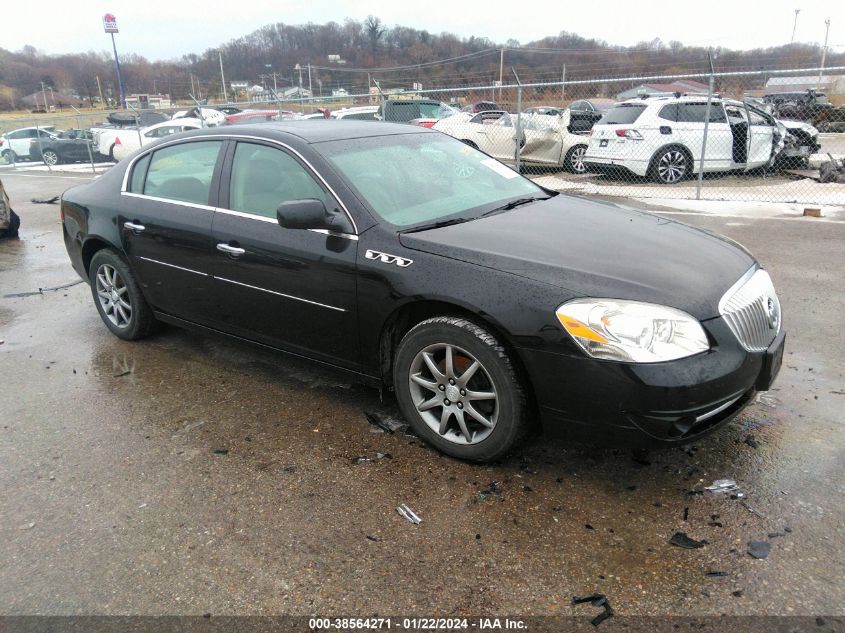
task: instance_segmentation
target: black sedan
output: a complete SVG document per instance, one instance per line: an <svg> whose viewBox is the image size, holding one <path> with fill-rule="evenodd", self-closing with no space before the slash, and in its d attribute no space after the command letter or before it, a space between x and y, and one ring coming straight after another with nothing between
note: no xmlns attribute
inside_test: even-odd
<svg viewBox="0 0 845 633"><path fill-rule="evenodd" d="M696 439L731 419L760 390L768 390L780 366L784 344L779 303L770 278L749 253L731 241L665 218L547 191L479 151L440 133L404 125L347 121L300 121L202 130L173 136L140 150L92 183L67 190L61 203L64 238L73 267L90 284L95 305L108 329L123 339L142 339L161 321L225 335L302 356L349 371L371 385L392 387L405 416L419 435L449 455L480 461L498 459L533 427L628 445L672 445Z"/></svg>
<svg viewBox="0 0 845 633"><path fill-rule="evenodd" d="M51 166L63 162L83 161L96 160L100 157L92 143L91 131L79 129L74 129L57 133L45 138L31 140L29 149L30 159L36 161L41 160L46 164Z"/></svg>

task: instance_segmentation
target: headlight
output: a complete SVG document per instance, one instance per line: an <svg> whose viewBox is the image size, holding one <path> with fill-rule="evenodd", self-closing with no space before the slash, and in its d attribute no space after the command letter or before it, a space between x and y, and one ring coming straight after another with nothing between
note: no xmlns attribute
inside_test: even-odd
<svg viewBox="0 0 845 633"><path fill-rule="evenodd" d="M564 304L556 310L556 316L565 329L588 355L595 358L627 362L643 363L668 361L686 357L708 350L709 346L705 332L697 319L677 309L648 303L607 299L577 299Z"/></svg>

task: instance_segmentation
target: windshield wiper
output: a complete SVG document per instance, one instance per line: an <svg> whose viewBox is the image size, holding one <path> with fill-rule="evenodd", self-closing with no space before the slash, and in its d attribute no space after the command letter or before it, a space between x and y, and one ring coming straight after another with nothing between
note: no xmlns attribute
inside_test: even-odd
<svg viewBox="0 0 845 633"><path fill-rule="evenodd" d="M434 229L466 222L476 218L451 218L453 219L444 220L418 226L400 231L400 233L411 233Z"/></svg>
<svg viewBox="0 0 845 633"><path fill-rule="evenodd" d="M503 205L494 208L484 213L478 217L483 217L491 215L498 212L510 210L518 206L542 200L547 200L550 196L548 197L533 197L519 198L511 201Z"/></svg>

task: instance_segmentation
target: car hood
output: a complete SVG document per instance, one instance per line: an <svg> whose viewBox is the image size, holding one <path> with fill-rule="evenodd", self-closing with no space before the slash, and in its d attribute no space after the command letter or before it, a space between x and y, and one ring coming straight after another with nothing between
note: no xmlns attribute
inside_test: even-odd
<svg viewBox="0 0 845 633"><path fill-rule="evenodd" d="M740 245L726 238L656 215L559 194L548 200L522 206L507 212L451 226L400 235L400 242L408 248L467 262L531 279L567 290L571 296L616 298L642 301L675 307L703 320L717 316L720 297L756 262Z"/></svg>
<svg viewBox="0 0 845 633"><path fill-rule="evenodd" d="M781 124L788 129L799 129L804 131L808 133L812 136L816 136L818 134L818 130L815 127L808 123L801 121L778 119Z"/></svg>

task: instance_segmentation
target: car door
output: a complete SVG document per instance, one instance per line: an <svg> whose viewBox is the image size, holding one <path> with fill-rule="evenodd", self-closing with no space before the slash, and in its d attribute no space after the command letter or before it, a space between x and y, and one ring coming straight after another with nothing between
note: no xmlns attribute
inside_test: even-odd
<svg viewBox="0 0 845 633"><path fill-rule="evenodd" d="M31 142L37 139L36 128L29 128L15 131L7 135L11 149L19 158L29 158Z"/></svg>
<svg viewBox="0 0 845 633"><path fill-rule="evenodd" d="M135 161L131 168L126 191L122 192L120 213L118 219L124 249L140 281L146 297L154 308L172 315L202 324L213 325L215 321L211 288L211 276L214 250L211 233L213 213L224 142L200 138L161 147Z"/></svg>
<svg viewBox="0 0 845 633"><path fill-rule="evenodd" d="M770 118L750 109L746 105L745 109L749 123L748 156L747 170L763 166L768 163L772 155L772 146L774 139L774 126L773 122Z"/></svg>
<svg viewBox="0 0 845 633"><path fill-rule="evenodd" d="M724 107L720 101L713 101L710 105L710 120L707 126L707 138L704 171L716 171L730 169L732 158L733 135L725 113ZM677 104L676 121L673 126L677 137L691 152L694 163L699 164L704 138L705 119L707 110L706 101L700 102L681 102Z"/></svg>
<svg viewBox="0 0 845 633"><path fill-rule="evenodd" d="M221 183L220 204L214 216L213 239L215 246L214 280L215 310L220 314L226 330L249 339L350 368L358 368L359 358L356 301L356 270L357 236L342 206L317 175L296 152L285 147L253 141L239 141L230 147ZM337 210L348 226L337 235L321 231L283 228L278 224L276 210L282 202L314 198L322 200L329 210Z"/></svg>

